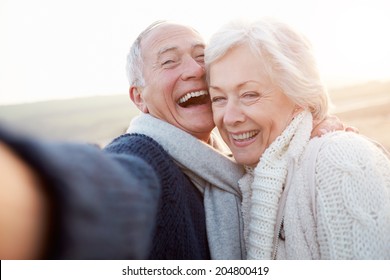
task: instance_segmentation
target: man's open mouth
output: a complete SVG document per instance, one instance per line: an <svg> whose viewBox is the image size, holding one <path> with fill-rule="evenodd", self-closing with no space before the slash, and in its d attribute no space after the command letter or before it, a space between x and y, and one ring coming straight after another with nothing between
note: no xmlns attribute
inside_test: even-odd
<svg viewBox="0 0 390 280"><path fill-rule="evenodd" d="M209 103L209 95L207 90L202 90L198 91L192 92L186 94L179 99L178 104L182 107L187 108L191 106L194 106L206 104L208 101Z"/></svg>

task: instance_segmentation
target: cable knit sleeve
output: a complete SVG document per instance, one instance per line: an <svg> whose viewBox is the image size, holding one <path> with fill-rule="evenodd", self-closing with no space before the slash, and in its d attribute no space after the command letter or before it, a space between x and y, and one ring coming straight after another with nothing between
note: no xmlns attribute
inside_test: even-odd
<svg viewBox="0 0 390 280"><path fill-rule="evenodd" d="M318 155L316 167L316 178L317 194L316 198L318 234L318 238L322 259L390 259L390 160L379 148L369 141L362 137L353 133L335 133L323 146Z"/></svg>

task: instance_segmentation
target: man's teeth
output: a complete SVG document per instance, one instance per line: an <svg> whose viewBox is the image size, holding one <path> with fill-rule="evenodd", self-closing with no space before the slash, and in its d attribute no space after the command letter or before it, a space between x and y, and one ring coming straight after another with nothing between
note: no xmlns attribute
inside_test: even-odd
<svg viewBox="0 0 390 280"><path fill-rule="evenodd" d="M235 134L233 135L232 133L232 137L235 141L236 140L240 141L249 139L253 137L258 134L258 131L249 131L251 132L247 132L240 134Z"/></svg>
<svg viewBox="0 0 390 280"><path fill-rule="evenodd" d="M192 92L188 93L179 99L179 104L183 103L189 100L189 99L193 97L197 97L205 95L208 95L208 91L206 90L202 90L200 91Z"/></svg>

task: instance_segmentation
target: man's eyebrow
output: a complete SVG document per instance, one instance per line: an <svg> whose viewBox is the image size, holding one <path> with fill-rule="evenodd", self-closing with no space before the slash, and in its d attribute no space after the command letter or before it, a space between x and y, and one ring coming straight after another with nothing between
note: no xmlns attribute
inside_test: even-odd
<svg viewBox="0 0 390 280"><path fill-rule="evenodd" d="M172 51L178 50L180 48L176 46L169 46L161 48L158 52L158 56L160 56L165 53ZM195 43L192 45L192 49L199 48L205 49L203 48L205 48L205 44L203 43Z"/></svg>
<svg viewBox="0 0 390 280"><path fill-rule="evenodd" d="M178 49L178 47L174 46L169 46L167 47L161 48L158 52L158 56L160 56L165 53L172 51L174 51Z"/></svg>
<svg viewBox="0 0 390 280"><path fill-rule="evenodd" d="M196 48L200 47L204 49L206 47L204 43L196 43L192 45L192 48Z"/></svg>

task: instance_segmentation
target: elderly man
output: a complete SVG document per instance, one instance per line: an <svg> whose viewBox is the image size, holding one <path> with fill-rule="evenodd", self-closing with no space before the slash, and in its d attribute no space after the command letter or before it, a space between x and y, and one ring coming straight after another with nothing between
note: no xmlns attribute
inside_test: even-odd
<svg viewBox="0 0 390 280"><path fill-rule="evenodd" d="M8 208L0 217L0 236L9 237L0 241L1 258L125 259L130 258L169 259L240 259L245 255L242 236L242 221L239 206L242 199L236 183L243 173L243 169L221 151L221 145L212 133L214 126L206 82L203 57L204 43L200 35L190 27L167 22L157 22L148 27L135 41L128 56L128 70L130 85L130 98L143 113L133 120L127 133L117 138L102 151L96 148L80 144L44 143L0 131L0 154L0 164L14 167L11 173L0 167L0 195ZM9 185L18 186L18 192L10 191ZM14 199L23 192L23 200ZM20 183L8 178L20 178Z"/></svg>

